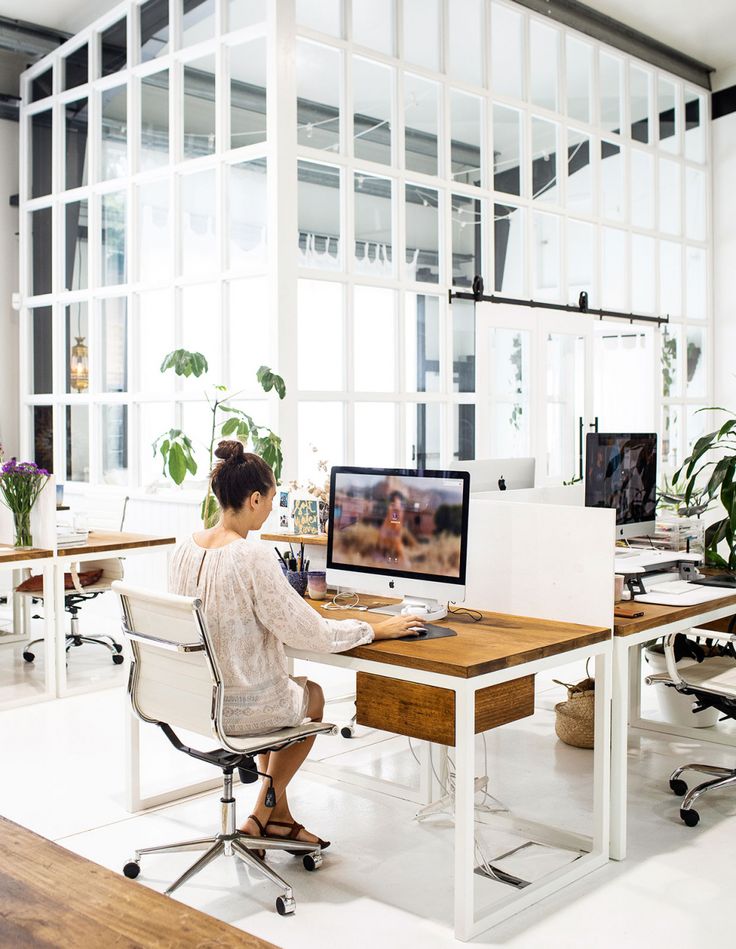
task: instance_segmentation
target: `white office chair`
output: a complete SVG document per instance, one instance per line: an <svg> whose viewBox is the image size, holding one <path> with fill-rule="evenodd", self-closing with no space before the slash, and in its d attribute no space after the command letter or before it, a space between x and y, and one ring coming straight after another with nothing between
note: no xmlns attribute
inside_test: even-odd
<svg viewBox="0 0 736 949"><path fill-rule="evenodd" d="M284 748L290 744L318 734L334 733L335 726L324 722L308 723L266 734L240 737L226 734L222 725L224 694L221 673L212 647L199 599L148 591L117 582L112 589L120 596L123 613L123 632L130 641L133 655L128 684L128 692L134 713L144 721L158 725L175 748L197 759L211 763L222 770L221 831L211 836L173 844L138 849L122 870L129 879L139 876L141 855L203 850L204 854L164 891L169 895L220 855L236 856L284 890L275 903L280 915L293 914L295 903L291 886L278 874L250 850L276 850L303 853L303 865L308 870L316 870L322 862L320 845L279 837L252 837L239 831L236 824L236 803L232 792L233 772L237 767L242 783L252 783L259 778L253 756ZM220 746L208 751L202 751L186 746L173 731L174 727L203 736L216 738ZM265 802L273 807L275 800L271 786Z"/></svg>
<svg viewBox="0 0 736 949"><path fill-rule="evenodd" d="M674 653L675 634L671 634L665 642L665 656L668 671L646 677L646 683L662 683L696 699L697 704L694 710L711 707L715 708L730 718L736 718L736 661L730 656L714 656L678 669ZM686 825L693 827L699 822L700 816L693 806L697 799L708 791L736 785L736 770L707 764L691 763L677 768L669 777L669 787L676 795L685 797L680 810L680 817ZM687 783L679 777L686 770L712 775L714 779L702 783L689 791ZM733 633L705 630L701 632L706 638L728 643L736 643L736 637Z"/></svg>

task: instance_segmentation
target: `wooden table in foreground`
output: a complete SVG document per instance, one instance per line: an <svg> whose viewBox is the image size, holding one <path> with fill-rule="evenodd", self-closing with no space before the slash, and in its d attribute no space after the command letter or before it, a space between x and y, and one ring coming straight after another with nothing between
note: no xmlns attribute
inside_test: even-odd
<svg viewBox="0 0 736 949"><path fill-rule="evenodd" d="M630 727L703 741L705 739L731 745L731 740L715 734L703 735L704 730L641 718L641 646L652 640L695 627L723 628L729 617L736 613L736 594L728 594L722 597L692 606L669 606L626 601L626 606L636 605L645 615L634 619L614 617L613 663L611 788L611 858L620 860L626 856L627 818L627 766L628 732Z"/></svg>
<svg viewBox="0 0 736 949"><path fill-rule="evenodd" d="M126 532L117 532L97 530L91 530L87 542L83 544L58 548L56 557L73 559L74 557L90 554L108 554L112 556L129 551L165 546L170 546L176 543L176 539L172 537L157 536Z"/></svg>
<svg viewBox="0 0 736 949"><path fill-rule="evenodd" d="M4 858L0 867L0 945L38 949L46 947L76 947L80 949L156 947L171 949L198 947L245 947L249 949L274 949L273 945L106 869L0 816L0 850Z"/></svg>

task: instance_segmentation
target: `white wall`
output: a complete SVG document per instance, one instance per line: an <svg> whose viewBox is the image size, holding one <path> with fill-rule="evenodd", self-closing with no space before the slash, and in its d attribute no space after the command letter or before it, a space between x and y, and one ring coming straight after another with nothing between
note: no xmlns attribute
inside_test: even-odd
<svg viewBox="0 0 736 949"><path fill-rule="evenodd" d="M18 289L18 209L9 205L10 196L18 193L18 127L18 123L0 119L0 442L4 445L7 455L17 454L19 446L18 314L11 308L11 294Z"/></svg>
<svg viewBox="0 0 736 949"><path fill-rule="evenodd" d="M713 211L714 335L713 347L714 357L714 404L736 411L736 282L734 278L736 259L736 152L736 112L714 120L712 127L713 157Z"/></svg>

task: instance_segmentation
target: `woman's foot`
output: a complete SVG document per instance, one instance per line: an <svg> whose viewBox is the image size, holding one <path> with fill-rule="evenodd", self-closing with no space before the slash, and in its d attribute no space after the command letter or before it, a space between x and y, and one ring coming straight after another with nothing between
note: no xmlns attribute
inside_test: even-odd
<svg viewBox="0 0 736 949"><path fill-rule="evenodd" d="M244 824L239 830L248 836L253 837L261 837L266 836L264 825L254 815L250 815ZM261 860L265 859L265 849L255 849L249 848L253 854Z"/></svg>
<svg viewBox="0 0 736 949"><path fill-rule="evenodd" d="M311 843L323 850L327 849L330 845L330 841L325 841L305 829L304 826L293 820L284 820L270 819L265 826L265 835L271 837L279 837L300 842ZM303 855L304 851L298 850L286 851L298 856Z"/></svg>

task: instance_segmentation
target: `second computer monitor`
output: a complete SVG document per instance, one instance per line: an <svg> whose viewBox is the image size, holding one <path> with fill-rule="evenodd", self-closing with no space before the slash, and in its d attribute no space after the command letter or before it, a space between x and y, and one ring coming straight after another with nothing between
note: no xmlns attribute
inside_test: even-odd
<svg viewBox="0 0 736 949"><path fill-rule="evenodd" d="M651 535L655 533L657 466L657 436L653 433L591 433L586 436L585 506L611 508L616 512L616 538Z"/></svg>
<svg viewBox="0 0 736 949"><path fill-rule="evenodd" d="M489 491L508 490L527 488L533 488L535 483L535 458L506 458L504 459L485 459L461 461L453 461L449 466L451 470L466 471L470 473L470 489L472 494Z"/></svg>

